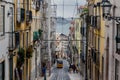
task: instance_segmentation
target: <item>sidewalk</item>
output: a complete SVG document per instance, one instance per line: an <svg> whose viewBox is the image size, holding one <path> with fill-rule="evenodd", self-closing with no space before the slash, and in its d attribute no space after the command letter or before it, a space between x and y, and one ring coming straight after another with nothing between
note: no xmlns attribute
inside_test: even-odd
<svg viewBox="0 0 120 80"><path fill-rule="evenodd" d="M84 80L84 78L78 73L74 73L72 72L68 74L71 80Z"/></svg>

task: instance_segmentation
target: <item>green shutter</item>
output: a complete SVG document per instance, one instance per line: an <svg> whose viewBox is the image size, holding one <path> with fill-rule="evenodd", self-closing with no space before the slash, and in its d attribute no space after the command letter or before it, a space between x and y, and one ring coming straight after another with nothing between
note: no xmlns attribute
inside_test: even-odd
<svg viewBox="0 0 120 80"><path fill-rule="evenodd" d="M36 32L33 32L33 39L34 41L38 40L39 36L39 35L38 31L34 31Z"/></svg>

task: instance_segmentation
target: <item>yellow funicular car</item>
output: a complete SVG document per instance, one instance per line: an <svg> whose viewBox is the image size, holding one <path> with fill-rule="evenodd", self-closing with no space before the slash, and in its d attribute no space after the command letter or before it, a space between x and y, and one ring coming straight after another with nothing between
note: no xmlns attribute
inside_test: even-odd
<svg viewBox="0 0 120 80"><path fill-rule="evenodd" d="M61 60L57 60L57 68L63 68L63 61Z"/></svg>

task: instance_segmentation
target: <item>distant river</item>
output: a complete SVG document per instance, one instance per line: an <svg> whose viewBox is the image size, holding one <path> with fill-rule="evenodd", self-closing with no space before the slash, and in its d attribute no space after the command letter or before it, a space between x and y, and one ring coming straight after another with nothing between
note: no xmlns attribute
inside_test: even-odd
<svg viewBox="0 0 120 80"><path fill-rule="evenodd" d="M66 35L70 34L69 33L69 31L70 23L65 24L57 23L56 29L56 33L62 33Z"/></svg>

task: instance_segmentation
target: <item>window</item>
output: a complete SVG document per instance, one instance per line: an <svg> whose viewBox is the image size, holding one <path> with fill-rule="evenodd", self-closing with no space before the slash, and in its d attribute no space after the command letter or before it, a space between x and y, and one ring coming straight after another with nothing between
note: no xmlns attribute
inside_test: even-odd
<svg viewBox="0 0 120 80"><path fill-rule="evenodd" d="M18 47L19 47L20 41L20 34L19 33L15 33L15 46Z"/></svg>
<svg viewBox="0 0 120 80"><path fill-rule="evenodd" d="M14 45L13 38L13 32L12 34L13 30L13 14L12 16L13 12L13 8L11 6L10 9L10 11L9 22L10 20L9 25L11 34L10 32L9 37L9 48L13 48L13 43Z"/></svg>
<svg viewBox="0 0 120 80"><path fill-rule="evenodd" d="M79 31L79 23L76 23L76 31Z"/></svg>
<svg viewBox="0 0 120 80"><path fill-rule="evenodd" d="M102 80L103 80L104 76L104 57L102 55Z"/></svg>
<svg viewBox="0 0 120 80"><path fill-rule="evenodd" d="M119 80L119 61L117 60L115 60L115 80Z"/></svg>
<svg viewBox="0 0 120 80"><path fill-rule="evenodd" d="M27 31L26 34L26 47L28 47L28 43L29 41L28 38L29 40L29 35Z"/></svg>
<svg viewBox="0 0 120 80"><path fill-rule="evenodd" d="M3 61L4 62L0 63L0 80L6 80L4 79L5 73L5 68L4 70L5 66L5 62Z"/></svg>
<svg viewBox="0 0 120 80"><path fill-rule="evenodd" d="M27 10L29 10L29 0L27 0Z"/></svg>
<svg viewBox="0 0 120 80"><path fill-rule="evenodd" d="M24 32L23 34L23 49L24 47Z"/></svg>
<svg viewBox="0 0 120 80"><path fill-rule="evenodd" d="M13 58L10 58L9 61L9 80L13 80Z"/></svg>
<svg viewBox="0 0 120 80"><path fill-rule="evenodd" d="M117 24L117 30L116 43L116 50L119 55L120 53L120 24Z"/></svg>
<svg viewBox="0 0 120 80"><path fill-rule="evenodd" d="M0 6L0 36L3 36L5 33L5 7L4 6Z"/></svg>

